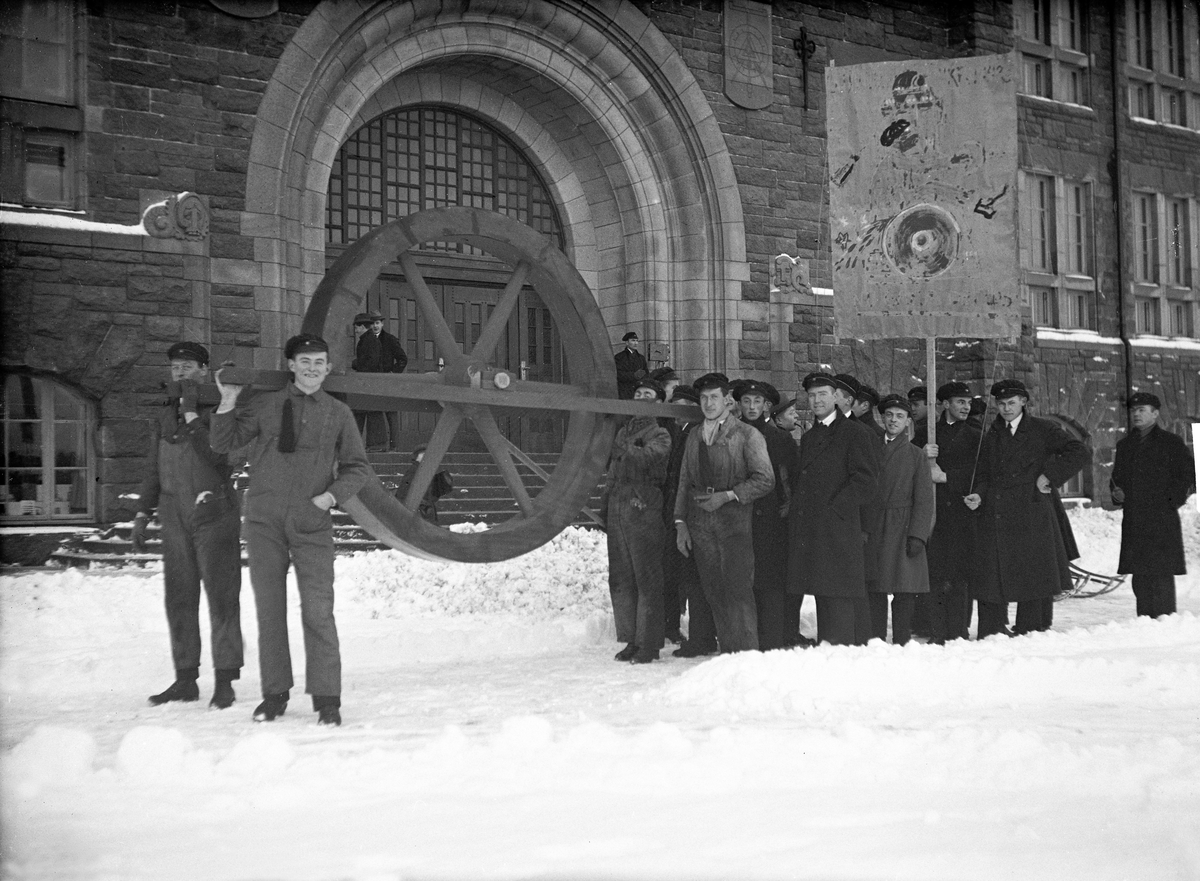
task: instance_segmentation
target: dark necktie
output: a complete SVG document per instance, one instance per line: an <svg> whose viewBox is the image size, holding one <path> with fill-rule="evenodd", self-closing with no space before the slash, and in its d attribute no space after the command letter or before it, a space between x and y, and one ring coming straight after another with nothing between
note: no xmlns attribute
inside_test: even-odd
<svg viewBox="0 0 1200 881"><path fill-rule="evenodd" d="M278 441L278 451L282 453L291 453L295 451L296 445L296 435L293 414L293 404L290 395L285 401L283 408L281 429Z"/></svg>

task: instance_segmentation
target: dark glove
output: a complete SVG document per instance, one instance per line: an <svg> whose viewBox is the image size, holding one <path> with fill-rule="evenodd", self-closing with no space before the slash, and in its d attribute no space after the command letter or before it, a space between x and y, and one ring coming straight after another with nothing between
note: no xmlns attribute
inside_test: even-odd
<svg viewBox="0 0 1200 881"><path fill-rule="evenodd" d="M131 532L131 548L134 553L145 553L147 544L146 531L149 520L149 515L145 513L140 512L134 517L133 526Z"/></svg>
<svg viewBox="0 0 1200 881"><path fill-rule="evenodd" d="M925 545L924 541L914 536L908 536L906 542L906 553L907 557L912 558L919 556L924 551Z"/></svg>
<svg viewBox="0 0 1200 881"><path fill-rule="evenodd" d="M180 410L181 414L192 413L198 413L197 400L198 386L196 382L192 380L182 380L180 383Z"/></svg>

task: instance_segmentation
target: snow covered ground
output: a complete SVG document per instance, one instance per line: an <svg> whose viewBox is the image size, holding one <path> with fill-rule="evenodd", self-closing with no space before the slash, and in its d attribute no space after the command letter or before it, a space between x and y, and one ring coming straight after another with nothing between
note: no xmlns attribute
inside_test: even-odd
<svg viewBox="0 0 1200 881"><path fill-rule="evenodd" d="M0 698L3 702L2 872L9 879L353 879L359 881L414 879L1196 879L1200 868L1200 576L1179 578L1180 615L1157 621L1135 619L1128 585L1108 596L1059 602L1054 633L943 646L829 648L630 665L615 663L602 534L571 530L525 559L487 566L430 564L387 551L338 560L338 617L346 672L342 729L320 729L300 686L281 721L258 726L249 719L259 693L252 593L242 593L248 664L233 709L210 712L211 673L205 672L200 703L152 708L144 700L171 680L159 574L63 572L8 576L0 585ZM1072 514L1087 569L1115 572L1120 518L1089 509ZM1200 524L1190 503L1185 524L1192 573L1200 573ZM298 610L293 609L293 658L303 671ZM804 630L815 631L806 602Z"/></svg>

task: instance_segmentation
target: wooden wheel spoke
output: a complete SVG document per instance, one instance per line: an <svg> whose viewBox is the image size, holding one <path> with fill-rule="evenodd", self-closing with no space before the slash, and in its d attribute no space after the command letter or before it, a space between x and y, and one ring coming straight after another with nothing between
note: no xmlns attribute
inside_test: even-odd
<svg viewBox="0 0 1200 881"><path fill-rule="evenodd" d="M513 495L522 513L530 517L534 512L534 504L517 470L509 448L511 444L503 435L490 409L483 407L472 407L467 411L498 466L502 476Z"/></svg>
<svg viewBox="0 0 1200 881"><path fill-rule="evenodd" d="M461 361L464 357L461 349L411 253L406 251L399 254L399 261L419 307L424 317L426 330L432 336L436 346L447 363Z"/></svg>
<svg viewBox="0 0 1200 881"><path fill-rule="evenodd" d="M431 485L439 467L464 417L463 411L457 406L447 405L438 419L426 448L425 454L418 466L404 500L405 506L413 511L417 510L425 494Z"/></svg>
<svg viewBox="0 0 1200 881"><path fill-rule="evenodd" d="M477 341L471 353L471 359L478 361L491 361L500 340L506 329L509 318L518 301L520 293L524 286L529 274L529 264L522 260L516 267L502 295Z"/></svg>

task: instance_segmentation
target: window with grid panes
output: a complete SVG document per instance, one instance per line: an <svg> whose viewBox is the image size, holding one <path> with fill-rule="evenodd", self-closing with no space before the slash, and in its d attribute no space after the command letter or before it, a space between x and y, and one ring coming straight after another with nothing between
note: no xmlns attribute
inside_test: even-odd
<svg viewBox="0 0 1200 881"><path fill-rule="evenodd" d="M77 3L72 0L10 0L0 4L0 98L0 177L0 201L36 207L71 208L79 207L83 156L78 142L84 127L77 86L80 66L76 57L81 41L77 39Z"/></svg>
<svg viewBox="0 0 1200 881"><path fill-rule="evenodd" d="M1127 62L1124 69L1128 80L1129 113L1134 118L1196 129L1200 127L1200 5L1195 0L1126 0L1127 30Z"/></svg>
<svg viewBox="0 0 1200 881"><path fill-rule="evenodd" d="M1196 327L1195 312L1200 294L1196 287L1192 267L1200 248L1196 233L1197 199L1146 192L1135 192L1132 199L1134 218L1134 290L1138 332L1183 337L1194 337Z"/></svg>
<svg viewBox="0 0 1200 881"><path fill-rule="evenodd" d="M1155 195L1150 193L1134 193L1135 252L1135 281L1153 284L1158 283L1158 260L1157 209Z"/></svg>
<svg viewBox="0 0 1200 881"><path fill-rule="evenodd" d="M70 390L46 379L24 375L8 375L3 378L3 394L0 398L0 423L3 433L3 483L0 487L0 517L26 520L85 519L93 516L95 472L92 436L92 415L87 404Z"/></svg>
<svg viewBox="0 0 1200 881"><path fill-rule="evenodd" d="M1087 40L1086 3L1081 0L1017 0L1015 11L1017 49L1021 52L1022 74L1021 91L1027 94L1077 104L1088 104L1088 73L1090 62L1086 47Z"/></svg>
<svg viewBox="0 0 1200 881"><path fill-rule="evenodd" d="M1039 326L1092 329L1095 322L1093 306L1096 290L1093 250L1094 229L1091 186L1088 182L1070 180L1052 175L1026 172L1022 176L1021 248L1023 277L1034 323Z"/></svg>
<svg viewBox="0 0 1200 881"><path fill-rule="evenodd" d="M371 121L348 138L338 154L331 171L326 210L327 240L335 244L349 244L378 225L427 209L452 206L473 207L505 214L553 238L561 248L563 242L557 213L536 170L510 140L482 120L449 108L425 105L391 111ZM478 254L471 246L426 243L423 249Z"/></svg>

